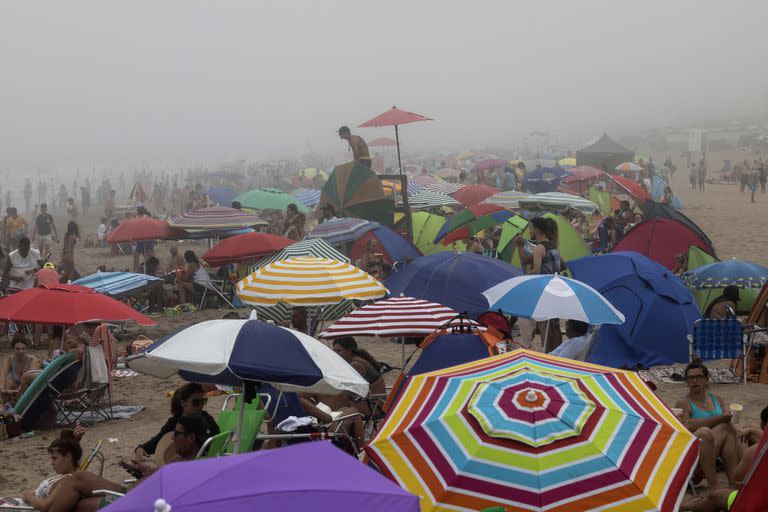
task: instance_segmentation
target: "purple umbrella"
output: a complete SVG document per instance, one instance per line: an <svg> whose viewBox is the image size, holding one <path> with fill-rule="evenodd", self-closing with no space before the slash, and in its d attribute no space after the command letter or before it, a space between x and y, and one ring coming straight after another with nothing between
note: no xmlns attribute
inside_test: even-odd
<svg viewBox="0 0 768 512"><path fill-rule="evenodd" d="M471 171L478 172L496 168L503 168L509 165L509 161L501 159L485 159L477 162L472 166Z"/></svg>
<svg viewBox="0 0 768 512"><path fill-rule="evenodd" d="M226 510L232 512L262 510L278 510L285 512L315 510L331 510L338 512L416 512L420 510L419 499L328 442L308 442L283 448L254 452L246 454L185 462L174 463L164 466L127 494L106 508L106 512L150 512L156 500L162 498L172 507L173 512L209 512L213 510Z"/></svg>

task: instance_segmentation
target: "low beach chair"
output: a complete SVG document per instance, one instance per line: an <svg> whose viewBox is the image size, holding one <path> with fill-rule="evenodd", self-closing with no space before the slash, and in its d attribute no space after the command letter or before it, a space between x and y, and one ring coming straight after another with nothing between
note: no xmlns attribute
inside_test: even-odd
<svg viewBox="0 0 768 512"><path fill-rule="evenodd" d="M231 453L231 444L234 433L233 431L223 431L218 434L210 437L203 443L195 459L205 459L219 457Z"/></svg>
<svg viewBox="0 0 768 512"><path fill-rule="evenodd" d="M90 365L87 359L81 366L81 370L75 382L60 386L53 382L48 383L47 387L49 395L56 409L57 415L63 419L62 424L74 424L90 412L91 423L95 423L98 419L108 420L112 418L111 390L108 382L93 382L91 378Z"/></svg>
<svg viewBox="0 0 768 512"><path fill-rule="evenodd" d="M37 376L15 404L15 410L21 417L22 430L26 431L45 426L50 426L56 421L52 421L45 425L44 421L48 415L46 413L53 408L50 392L51 387L57 388L71 386L75 381L81 364L74 353L68 352L53 359Z"/></svg>
<svg viewBox="0 0 768 512"><path fill-rule="evenodd" d="M243 413L243 420L238 447L238 453L244 453L252 451L271 402L271 396L265 393L257 395L251 403L246 403ZM221 432L227 431L236 432L239 419L239 411L242 398L242 394L232 394L227 397L216 420ZM228 445L228 453L235 453L235 442ZM234 398L234 409L227 408Z"/></svg>
<svg viewBox="0 0 768 512"><path fill-rule="evenodd" d="M703 361L722 359L742 359L742 367L746 367L746 343L742 324L734 315L722 320L702 319L695 321L693 328L693 335L689 336L690 350L690 359L697 357ZM743 372L743 383L746 384L746 373Z"/></svg>

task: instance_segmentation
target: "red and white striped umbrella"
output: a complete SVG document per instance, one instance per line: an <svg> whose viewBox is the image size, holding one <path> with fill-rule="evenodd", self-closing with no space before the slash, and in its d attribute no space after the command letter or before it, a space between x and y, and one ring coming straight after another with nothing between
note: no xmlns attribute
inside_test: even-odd
<svg viewBox="0 0 768 512"><path fill-rule="evenodd" d="M466 318L457 318L458 314L455 310L443 305L425 300L402 296L387 299L365 305L339 320L319 336L326 338L337 338L345 336L416 337L420 337L428 335L451 321L450 326L458 326L460 322L465 326L470 325L481 328L477 322Z"/></svg>

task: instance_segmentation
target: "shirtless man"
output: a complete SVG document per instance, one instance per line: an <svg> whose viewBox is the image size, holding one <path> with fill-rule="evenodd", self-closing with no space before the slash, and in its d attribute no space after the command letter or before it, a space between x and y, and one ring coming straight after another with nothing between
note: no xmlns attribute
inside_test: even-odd
<svg viewBox="0 0 768 512"><path fill-rule="evenodd" d="M360 136L351 134L350 128L346 126L342 126L338 131L339 137L347 141L353 153L353 159L369 168L372 168L372 160L370 156L367 144Z"/></svg>

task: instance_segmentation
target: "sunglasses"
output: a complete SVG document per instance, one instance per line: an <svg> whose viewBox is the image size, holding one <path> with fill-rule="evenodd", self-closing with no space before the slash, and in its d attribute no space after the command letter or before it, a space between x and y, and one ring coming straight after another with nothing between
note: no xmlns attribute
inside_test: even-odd
<svg viewBox="0 0 768 512"><path fill-rule="evenodd" d="M693 382L698 381L703 381L707 380L707 377L703 375L693 375L695 376L690 376L686 377L686 380L689 381Z"/></svg>
<svg viewBox="0 0 768 512"><path fill-rule="evenodd" d="M176 438L182 436L186 436L187 434L186 432L180 431L176 431L176 429L173 433L173 438Z"/></svg>
<svg viewBox="0 0 768 512"><path fill-rule="evenodd" d="M208 403L208 399L206 398L196 398L188 402L193 405L191 406L193 407L199 407Z"/></svg>

